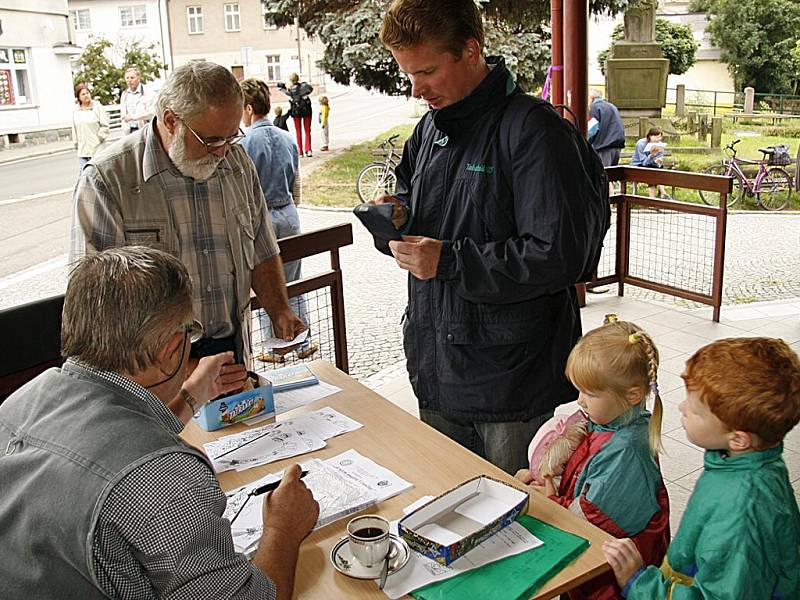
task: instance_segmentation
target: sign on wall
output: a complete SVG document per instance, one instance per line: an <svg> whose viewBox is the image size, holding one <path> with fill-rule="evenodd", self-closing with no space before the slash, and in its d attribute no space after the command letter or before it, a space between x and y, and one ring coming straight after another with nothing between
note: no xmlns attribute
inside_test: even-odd
<svg viewBox="0 0 800 600"><path fill-rule="evenodd" d="M10 105L14 104L14 98L12 84L12 70L4 70L0 69L0 105Z"/></svg>

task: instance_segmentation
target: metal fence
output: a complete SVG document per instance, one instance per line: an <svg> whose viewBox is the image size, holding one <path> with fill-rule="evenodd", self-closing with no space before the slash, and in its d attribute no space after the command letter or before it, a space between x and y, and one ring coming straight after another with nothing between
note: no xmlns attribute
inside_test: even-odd
<svg viewBox="0 0 800 600"><path fill-rule="evenodd" d="M338 249L353 242L351 224L342 224L332 227L281 239L279 243L282 260L286 262L298 260L326 252L330 253L330 269L287 284L287 291L295 313L301 298L307 309L306 316L310 330L310 339L318 349L312 354L302 357L296 352L285 353L281 362L275 362L276 356L261 352L261 341L272 333L269 321L255 295L251 299L252 316L251 321L253 354L255 358L252 367L258 372L302 362L320 359L333 363L342 371L349 372L347 346L343 284ZM259 356L268 360L259 360Z"/></svg>
<svg viewBox="0 0 800 600"><path fill-rule="evenodd" d="M713 306L713 321L719 321L722 294L727 214L727 195L732 190L732 178L725 177L623 166L607 168L610 181L620 182L620 194L612 195L612 225L607 235L596 278L586 285L590 288L617 282L619 295L623 297L625 283ZM708 206L636 195L636 183L700 190L719 193L720 206Z"/></svg>

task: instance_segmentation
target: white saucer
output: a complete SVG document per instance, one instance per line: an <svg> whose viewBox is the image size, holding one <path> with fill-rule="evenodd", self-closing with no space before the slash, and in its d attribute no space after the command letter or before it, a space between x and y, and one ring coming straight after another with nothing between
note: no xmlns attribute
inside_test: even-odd
<svg viewBox="0 0 800 600"><path fill-rule="evenodd" d="M382 561L370 567L364 566L354 558L348 543L348 536L336 543L331 552L330 559L335 569L345 575L359 579L379 579L383 565ZM410 555L410 550L406 542L401 538L390 535L391 542L395 548L396 555L389 561L388 575L391 575L401 569L408 562Z"/></svg>

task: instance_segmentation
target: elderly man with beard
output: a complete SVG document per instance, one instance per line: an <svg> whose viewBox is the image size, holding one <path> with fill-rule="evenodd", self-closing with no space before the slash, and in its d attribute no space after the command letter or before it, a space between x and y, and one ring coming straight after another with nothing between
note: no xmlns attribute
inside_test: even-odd
<svg viewBox="0 0 800 600"><path fill-rule="evenodd" d="M243 108L242 88L228 69L205 61L194 61L175 69L160 91L153 120L137 133L125 137L94 157L82 172L74 193L71 262L87 253L124 245L143 245L163 250L179 258L187 268L193 283L194 316L202 323L206 337L192 345L192 356L196 358L233 350L238 360L249 364L249 307L251 287L273 322L275 335L289 341L307 327L289 308L282 263L257 173L245 150L235 142L244 137L239 126ZM228 365L224 376L245 378L245 369L240 365Z"/></svg>

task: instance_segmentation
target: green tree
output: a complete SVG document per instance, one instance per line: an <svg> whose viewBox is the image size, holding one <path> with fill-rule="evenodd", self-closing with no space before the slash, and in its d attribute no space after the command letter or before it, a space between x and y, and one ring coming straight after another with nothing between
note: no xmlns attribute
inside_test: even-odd
<svg viewBox="0 0 800 600"><path fill-rule="evenodd" d="M657 18L655 24L655 40L661 44L662 53L670 62L669 73L677 75L685 73L696 61L696 52L699 46L695 40L690 26L674 23L664 18ZM601 72L605 74L606 61L610 51L610 47L598 53L597 59ZM612 40L617 41L624 38L624 26L621 22L615 26L612 35Z"/></svg>
<svg viewBox="0 0 800 600"><path fill-rule="evenodd" d="M385 93L398 95L411 93L409 83L399 70L390 53L379 41L378 36L382 17L390 0L262 0L268 22L281 26L293 25L297 17L300 26L311 36L318 36L326 47L322 60L318 63L336 82L344 84L353 83ZM543 83L550 56L548 23L549 17L549 0L539 0L523 2L512 0L491 0L479 2L485 22L487 54L500 54L504 56L510 69L524 89L531 91ZM614 14L628 6L628 0L592 0L589 7L592 12Z"/></svg>
<svg viewBox="0 0 800 600"><path fill-rule="evenodd" d="M113 104L119 101L120 94L125 85L124 72L128 66L134 66L139 70L141 82L145 83L158 77L160 72L167 67L158 58L155 52L155 44L143 45L139 40L132 40L119 47L106 39L93 39L86 47L77 62L77 69L73 78L73 84L86 83L91 89L93 97L103 104Z"/></svg>
<svg viewBox="0 0 800 600"><path fill-rule="evenodd" d="M735 83L736 89L752 86L759 92L770 93L790 93L797 88L797 75L795 71L792 52L800 36L800 3L795 0L714 0L709 7L709 31L713 43L721 49L721 59L726 63Z"/></svg>

